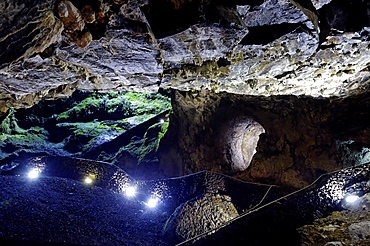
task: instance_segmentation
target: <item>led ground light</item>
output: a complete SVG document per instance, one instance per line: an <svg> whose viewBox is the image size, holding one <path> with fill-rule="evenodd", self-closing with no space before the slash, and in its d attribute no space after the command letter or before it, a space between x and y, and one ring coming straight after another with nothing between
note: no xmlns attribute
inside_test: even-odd
<svg viewBox="0 0 370 246"><path fill-rule="evenodd" d="M34 179L38 177L39 175L39 171L34 169L30 171L29 170L28 176L29 178Z"/></svg>
<svg viewBox="0 0 370 246"><path fill-rule="evenodd" d="M345 201L348 203L352 203L356 202L359 198L357 195L349 195L345 197Z"/></svg>
<svg viewBox="0 0 370 246"><path fill-rule="evenodd" d="M157 206L158 200L157 198L151 198L151 200L150 198L146 204L148 207L153 208Z"/></svg>
<svg viewBox="0 0 370 246"><path fill-rule="evenodd" d="M84 180L85 183L88 184L92 184L93 183L93 179L89 177L86 177Z"/></svg>
<svg viewBox="0 0 370 246"><path fill-rule="evenodd" d="M131 186L132 187L128 187L125 191L126 196L131 197L135 196L136 192L136 188Z"/></svg>

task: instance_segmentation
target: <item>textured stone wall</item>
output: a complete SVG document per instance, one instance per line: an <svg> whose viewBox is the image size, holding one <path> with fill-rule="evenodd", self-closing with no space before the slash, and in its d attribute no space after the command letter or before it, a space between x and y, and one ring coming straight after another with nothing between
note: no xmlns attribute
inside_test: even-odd
<svg viewBox="0 0 370 246"><path fill-rule="evenodd" d="M170 134L176 139L174 143L177 147L178 158L173 163L182 162L182 175L206 169L224 173L232 174L241 179L298 187L302 187L308 184L323 173L360 163L359 151L366 151L370 140L369 131L370 116L368 95L346 98L316 99L308 97L283 96L269 97L254 97L212 92L204 90L200 92L175 92L174 113L171 119ZM228 155L224 154L228 139L233 139L232 130L225 128L233 126L227 123L239 119L252 119L263 127L264 133L260 131L256 132L257 148L250 165L244 170L234 168L233 153L230 145L228 149ZM348 145L345 152L339 143L351 140L352 144Z"/></svg>
<svg viewBox="0 0 370 246"><path fill-rule="evenodd" d="M178 243L202 234L216 229L239 215L239 214L231 201L231 198L225 195L204 194L204 195L198 197L188 201L179 206L173 214L168 220L164 231L165 239L173 243Z"/></svg>

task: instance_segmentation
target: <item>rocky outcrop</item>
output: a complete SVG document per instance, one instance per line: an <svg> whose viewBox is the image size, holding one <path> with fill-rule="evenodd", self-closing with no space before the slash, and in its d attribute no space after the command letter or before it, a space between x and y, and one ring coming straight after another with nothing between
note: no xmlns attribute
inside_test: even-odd
<svg viewBox="0 0 370 246"><path fill-rule="evenodd" d="M370 242L369 226L370 214L370 198L369 194L366 194L353 204L345 204L345 210L341 211L336 211L330 214L329 216L315 220L313 224L306 225L298 229L302 237L302 246L315 245L331 246L338 245L368 245Z"/></svg>
<svg viewBox="0 0 370 246"><path fill-rule="evenodd" d="M140 31L123 26L128 25L121 14L113 14L111 9L118 6L95 1L89 5L79 6L79 2L75 3L79 8L69 1L62 1L57 7L53 1L44 1L31 5L27 5L17 1L5 2L6 8L2 8L5 23L2 27L11 26L14 16L7 16L13 13L13 8L22 13L28 13L23 18L25 23L32 22L37 18L46 18L43 14L41 17L35 16L31 10L35 11L40 15L44 12L36 11L41 8L59 23L58 37L63 39L59 42L54 41L52 46L49 41L49 46L40 46L40 40L32 39L30 46L37 47L26 57L36 54L25 60L18 60L25 56L18 47L22 44L12 43L14 39L23 40L18 29L22 29L22 24L12 27L15 31L11 34L1 32L1 47L8 47L0 54L4 59L0 77L2 90L2 112L11 107L29 107L43 98L54 98L68 96L76 89L107 91L140 91L152 92L158 90L159 75L162 71L162 66L158 60L159 53L146 28ZM95 15L95 22L83 15L93 4ZM18 51L12 53L12 46ZM39 27L36 31L46 28ZM14 57L8 55L8 53L13 54ZM59 35L64 30L64 35ZM55 24L52 28L58 28ZM81 48L88 45L85 49Z"/></svg>
<svg viewBox="0 0 370 246"><path fill-rule="evenodd" d="M367 90L369 78L370 36L369 3L359 0L346 1L330 0L315 1L287 0L249 1L247 5L240 1L149 1L66 1L42 0L27 2L6 0L1 4L0 61L1 111L5 112L8 107L28 107L42 98L52 98L70 95L74 89L106 91L121 91L125 90L154 92L161 88L174 88L180 90L197 90L204 88L218 92L254 95L307 95L315 97L346 96L359 93Z"/></svg>
<svg viewBox="0 0 370 246"><path fill-rule="evenodd" d="M0 64L11 62L24 58L27 59L36 53L40 53L46 50L51 45L61 40L61 33L64 29L63 23L54 15L53 10L54 1L46 1L42 0L34 1L10 1L6 0L1 3L0 21L1 27L0 41L1 45L0 52Z"/></svg>
<svg viewBox="0 0 370 246"><path fill-rule="evenodd" d="M186 202L177 208L168 220L164 229L165 239L172 243L178 243L208 232L208 234L214 233L214 230L221 226L226 224L226 223L239 215L236 209L232 203L230 197L223 195L218 195L206 194L202 196Z"/></svg>
<svg viewBox="0 0 370 246"><path fill-rule="evenodd" d="M370 189L369 182L369 163L360 166L324 175L310 186L282 197L250 210L233 220L228 226L220 228L212 235L201 235L194 240L186 242L183 245L222 245L226 242L230 245L242 245L246 243L251 245L341 245L335 243L340 242L344 245L368 245L368 232L366 228L369 216L368 203L368 196ZM356 194L360 197L357 204L349 204L344 198L350 194ZM337 212L345 208L347 211ZM297 228L300 228L301 236L298 232ZM302 227L306 224L311 226ZM311 225L314 219L315 223ZM345 230L349 227L349 231Z"/></svg>

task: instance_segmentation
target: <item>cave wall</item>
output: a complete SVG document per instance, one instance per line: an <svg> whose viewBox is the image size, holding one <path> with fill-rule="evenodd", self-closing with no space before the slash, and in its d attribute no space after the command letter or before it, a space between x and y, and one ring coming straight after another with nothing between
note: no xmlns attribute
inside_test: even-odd
<svg viewBox="0 0 370 246"><path fill-rule="evenodd" d="M370 4L363 0L342 1L338 0L281 0L225 1L196 0L190 1L164 0L131 0L125 1L113 0L69 0L3 0L0 5L0 114L11 108L29 107L41 100L70 96L74 90L107 91L129 91L156 92L160 88L172 88L185 91L207 89L220 92L261 96L277 95L342 96L361 93L368 89L370 74L369 68L370 52Z"/></svg>
<svg viewBox="0 0 370 246"><path fill-rule="evenodd" d="M155 92L162 88L170 88L179 91L173 96L174 112L170 127L175 143L169 137L166 147L171 154L163 154L161 169L171 168L170 175L185 174L205 169L225 172L254 180L292 184L295 177L305 176L297 186L302 186L322 172L334 169L348 162L357 163L367 144L367 131L345 133L354 124L360 126L368 106L345 101L348 105L339 103L340 98L353 98L369 91L370 71L370 2L362 0L341 1L337 0L290 0L216 1L136 0L120 1L96 0L92 1L62 0L3 0L0 5L0 115L10 108L29 107L42 99L50 99L69 96L76 89L95 91L130 91ZM257 152L251 161L244 152L254 153L253 148L247 149L249 139L251 146L258 142ZM258 136L251 140L245 136L255 130ZM367 120L361 127L366 130ZM351 116L352 111L359 112Z"/></svg>
<svg viewBox="0 0 370 246"><path fill-rule="evenodd" d="M367 148L370 142L370 115L369 111L370 103L368 94L343 99L337 98L318 98L289 96L260 97L221 93L216 93L206 90L189 92L174 91L173 107L174 113L171 119L168 134L178 140L168 145L176 146L176 151L172 150L178 156L172 160L175 165L182 167L176 170L181 174L188 174L203 170L211 170L217 172L226 173L248 181L262 182L294 187L302 187L308 184L324 173L359 164L369 160L363 157L369 152ZM263 131L256 132L258 144L250 164L246 163L243 169L235 168L235 160L229 156L234 153L249 156L252 154L239 146L240 152L236 153L237 147L231 147L227 140L232 136L238 137L240 123L252 119L263 127ZM235 148L234 152L224 150L229 150Z"/></svg>

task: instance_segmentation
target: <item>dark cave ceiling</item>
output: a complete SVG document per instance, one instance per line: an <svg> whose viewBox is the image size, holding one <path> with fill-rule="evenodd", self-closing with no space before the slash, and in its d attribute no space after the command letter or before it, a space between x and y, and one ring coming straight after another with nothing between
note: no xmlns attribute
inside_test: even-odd
<svg viewBox="0 0 370 246"><path fill-rule="evenodd" d="M0 4L0 108L3 113L9 108L29 107L44 98L49 99L68 96L76 89L96 91L131 91L154 92L161 88L171 88L184 91L205 89L213 91L256 96L287 95L322 97L344 97L367 91L370 75L370 3L365 0L342 1L338 0L253 0L249 1L171 0L126 0L63 1L43 0L2 0Z"/></svg>

